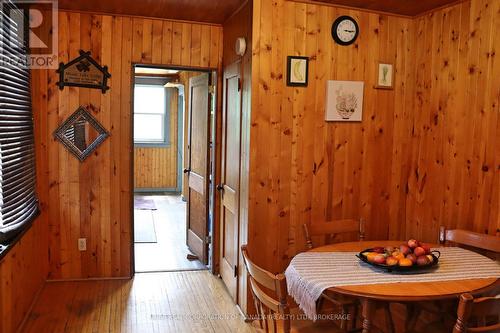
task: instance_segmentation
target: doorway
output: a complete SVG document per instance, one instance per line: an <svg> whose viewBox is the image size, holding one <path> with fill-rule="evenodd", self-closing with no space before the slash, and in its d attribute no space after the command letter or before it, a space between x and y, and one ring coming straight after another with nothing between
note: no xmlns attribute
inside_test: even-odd
<svg viewBox="0 0 500 333"><path fill-rule="evenodd" d="M133 219L134 237L133 248L135 272L146 272L200 270L210 268L211 248L210 244L212 225L210 215L212 186L211 181L211 174L213 162L211 144L215 139L212 132L216 102L213 84L216 75L212 72L180 68L169 68L138 64L133 67L133 125L134 151L133 174L134 182Z"/></svg>

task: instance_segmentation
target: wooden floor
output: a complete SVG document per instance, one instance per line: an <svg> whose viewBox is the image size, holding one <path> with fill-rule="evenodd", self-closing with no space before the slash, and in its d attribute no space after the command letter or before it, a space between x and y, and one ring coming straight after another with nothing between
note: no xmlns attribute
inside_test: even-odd
<svg viewBox="0 0 500 333"><path fill-rule="evenodd" d="M189 261L186 257L190 252L186 245L186 202L183 202L180 195L157 195L153 196L143 196L144 198L154 200L157 210L152 211L156 233L157 243L135 243L135 272L173 271L182 270L193 270L206 269L206 266L197 260ZM140 218L141 211L136 210L135 219Z"/></svg>
<svg viewBox="0 0 500 333"><path fill-rule="evenodd" d="M26 323L19 333L157 333L173 332L177 333L204 332L255 332L243 320L220 280L206 271L150 273L139 274L132 280L121 280L66 282L50 282L45 285Z"/></svg>

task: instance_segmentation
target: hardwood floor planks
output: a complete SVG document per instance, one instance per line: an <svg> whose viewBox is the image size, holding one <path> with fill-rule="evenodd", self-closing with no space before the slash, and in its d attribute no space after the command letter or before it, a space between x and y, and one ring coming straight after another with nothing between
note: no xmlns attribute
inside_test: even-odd
<svg viewBox="0 0 500 333"><path fill-rule="evenodd" d="M254 332L250 325L245 323L234 305L221 280L206 271L197 272L180 272L137 274L133 280L106 280L63 282L50 282L46 284L27 321L20 333L51 332L56 333L171 333L246 332Z"/></svg>

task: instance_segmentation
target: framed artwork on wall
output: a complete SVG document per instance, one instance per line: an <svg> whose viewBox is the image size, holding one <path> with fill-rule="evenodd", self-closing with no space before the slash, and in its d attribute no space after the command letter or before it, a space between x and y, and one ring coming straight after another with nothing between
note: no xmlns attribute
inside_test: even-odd
<svg viewBox="0 0 500 333"><path fill-rule="evenodd" d="M377 83L375 87L375 88L380 89L393 89L394 85L394 75L393 64L387 63L379 63L377 67Z"/></svg>
<svg viewBox="0 0 500 333"><path fill-rule="evenodd" d="M308 63L309 59L308 57L294 56L287 56L287 86L298 86L307 87L308 83Z"/></svg>
<svg viewBox="0 0 500 333"><path fill-rule="evenodd" d="M327 95L325 119L327 121L361 121L362 119L364 85L364 81L343 81L331 80L327 82Z"/></svg>

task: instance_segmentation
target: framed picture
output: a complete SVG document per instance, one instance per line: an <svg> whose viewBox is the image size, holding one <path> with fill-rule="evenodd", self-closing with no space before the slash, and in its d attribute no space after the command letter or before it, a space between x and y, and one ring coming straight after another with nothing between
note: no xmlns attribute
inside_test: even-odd
<svg viewBox="0 0 500 333"><path fill-rule="evenodd" d="M364 86L364 82L360 81L327 81L327 96L325 118L326 121L361 121L362 119L363 100Z"/></svg>
<svg viewBox="0 0 500 333"><path fill-rule="evenodd" d="M294 56L287 56L287 86L301 86L306 87L308 84L308 63L309 59L308 57Z"/></svg>
<svg viewBox="0 0 500 333"><path fill-rule="evenodd" d="M393 89L394 85L394 74L393 65L389 63L379 63L377 69L377 83L375 87L375 88L382 89Z"/></svg>

